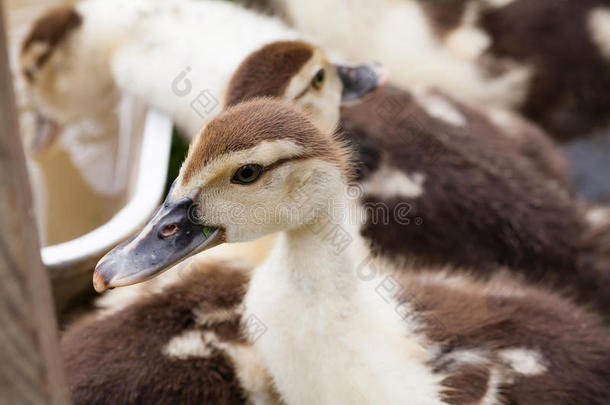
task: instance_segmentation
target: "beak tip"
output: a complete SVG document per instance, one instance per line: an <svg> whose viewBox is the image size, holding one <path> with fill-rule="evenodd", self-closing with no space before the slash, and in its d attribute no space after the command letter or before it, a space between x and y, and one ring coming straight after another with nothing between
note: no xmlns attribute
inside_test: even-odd
<svg viewBox="0 0 610 405"><path fill-rule="evenodd" d="M371 62L366 64L347 66L336 65L338 74L343 84L341 106L348 106L359 102L370 94L385 86L388 80L388 71L380 64L376 62Z"/></svg>
<svg viewBox="0 0 610 405"><path fill-rule="evenodd" d="M378 86L379 88L383 87L387 84L389 76L389 73L387 69L383 67L380 67L379 70L379 82Z"/></svg>
<svg viewBox="0 0 610 405"><path fill-rule="evenodd" d="M96 291L96 292L101 293L105 291L108 287L102 275L96 271L93 275L93 286Z"/></svg>
<svg viewBox="0 0 610 405"><path fill-rule="evenodd" d="M371 62L369 65L370 69L374 72L377 79L377 88L381 88L387 84L389 76L389 72L387 68L382 64L378 62Z"/></svg>

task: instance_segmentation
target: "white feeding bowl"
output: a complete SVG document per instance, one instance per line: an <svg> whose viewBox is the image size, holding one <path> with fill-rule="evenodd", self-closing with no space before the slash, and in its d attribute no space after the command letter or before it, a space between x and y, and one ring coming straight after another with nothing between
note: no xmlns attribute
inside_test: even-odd
<svg viewBox="0 0 610 405"><path fill-rule="evenodd" d="M89 295L93 290L91 282L92 272L97 261L112 248L138 231L144 224L160 203L165 189L173 126L170 118L156 110L147 110L140 131L136 131L131 135L142 138L130 159L138 161L132 163L129 175L127 203L106 222L89 232L68 241L43 247L41 251L42 260L48 271L53 284L57 308L61 311L68 303L82 294Z"/></svg>

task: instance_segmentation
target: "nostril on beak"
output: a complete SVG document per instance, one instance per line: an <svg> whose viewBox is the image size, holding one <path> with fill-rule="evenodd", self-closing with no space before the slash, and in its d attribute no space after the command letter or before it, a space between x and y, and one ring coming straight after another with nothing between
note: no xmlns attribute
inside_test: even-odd
<svg viewBox="0 0 610 405"><path fill-rule="evenodd" d="M170 224L163 227L160 232L160 236L165 239L175 236L178 232L180 227L176 224Z"/></svg>

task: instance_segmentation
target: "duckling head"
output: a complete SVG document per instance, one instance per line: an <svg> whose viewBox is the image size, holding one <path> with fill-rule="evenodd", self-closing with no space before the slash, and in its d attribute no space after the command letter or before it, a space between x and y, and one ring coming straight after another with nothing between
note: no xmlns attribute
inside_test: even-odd
<svg viewBox="0 0 610 405"><path fill-rule="evenodd" d="M108 63L104 63L106 56L102 45L89 27L93 23L84 19L75 6L67 5L49 10L34 23L22 45L19 61L20 72L23 77L29 101L37 114L36 138L51 132L44 130L50 127L56 128L65 125L94 112L112 108L118 94L115 88ZM36 139L37 143L45 141Z"/></svg>
<svg viewBox="0 0 610 405"><path fill-rule="evenodd" d="M278 41L266 45L248 56L233 74L227 90L225 104L232 105L257 97L276 97L293 102L296 107L306 114L325 132L334 131L339 121L340 106L356 102L384 84L386 80L386 74L379 64L373 63L350 66L330 63L321 49L302 41Z"/></svg>
<svg viewBox="0 0 610 405"><path fill-rule="evenodd" d="M322 210L327 209L334 198L340 198L349 176L349 150L331 135L322 131L307 117L285 101L267 98L259 98L231 107L207 124L196 137L166 200L138 235L118 246L99 261L94 274L94 286L97 291L144 281L189 256L224 242L241 242L253 240L270 233L293 230L311 223Z"/></svg>

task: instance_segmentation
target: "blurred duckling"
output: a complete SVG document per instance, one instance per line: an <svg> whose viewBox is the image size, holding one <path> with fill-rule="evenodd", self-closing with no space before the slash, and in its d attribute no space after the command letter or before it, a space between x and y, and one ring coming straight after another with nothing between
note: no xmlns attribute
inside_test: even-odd
<svg viewBox="0 0 610 405"><path fill-rule="evenodd" d="M121 92L134 97L170 115L184 134L195 134L205 122L221 110L220 102L231 74L250 52L273 40L296 38L296 33L276 19L254 13L229 2L186 0L86 0L50 10L34 23L22 46L20 58L20 67L32 105L40 113L39 126L42 133L56 134L56 128L101 111L113 109Z"/></svg>
<svg viewBox="0 0 610 405"><path fill-rule="evenodd" d="M327 1L269 0L262 2L289 21L294 27L313 38L326 49L333 49L354 60L376 60L387 66L396 83L405 86L417 84L432 85L468 100L517 110L546 129L559 141L590 134L594 129L607 128L610 123L610 92L605 90L610 88L610 5L607 0L560 2L545 0L457 0L453 1L405 0L397 1L335 0Z"/></svg>

